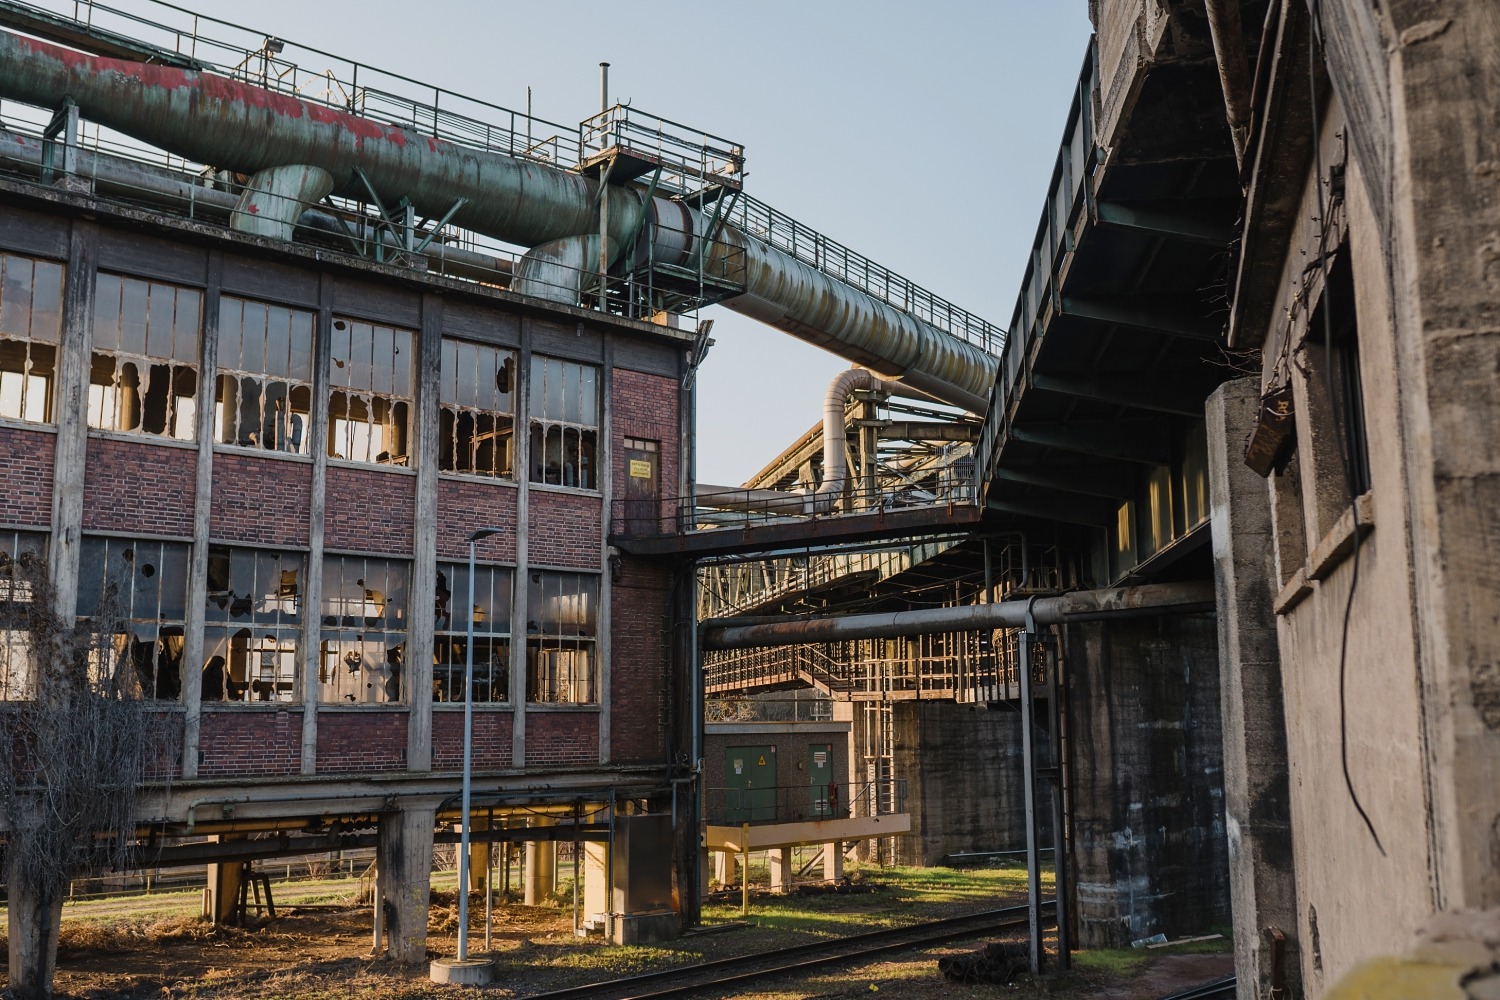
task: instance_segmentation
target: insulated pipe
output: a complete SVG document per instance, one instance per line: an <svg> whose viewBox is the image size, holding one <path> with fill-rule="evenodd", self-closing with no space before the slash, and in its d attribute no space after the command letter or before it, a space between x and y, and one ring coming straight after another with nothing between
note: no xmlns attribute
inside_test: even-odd
<svg viewBox="0 0 1500 1000"><path fill-rule="evenodd" d="M1034 623L1046 625L1119 617L1214 611L1214 588L1212 582L1183 582L1076 592L1059 596L958 607L938 608L879 614L783 619L711 619L701 623L703 650L749 648L1019 627L1027 625L1028 609Z"/></svg>
<svg viewBox="0 0 1500 1000"><path fill-rule="evenodd" d="M427 216L440 217L464 199L451 218L455 224L528 248L600 233L601 214L608 215L607 239L620 251L648 223L653 250L665 252L670 222L686 218L684 257L702 240L707 225L700 213L658 198L647 207L639 189L609 184L603 192L595 179L550 165L454 143L215 74L89 55L9 32L0 32L0 96L51 109L70 97L88 119L192 160L251 174L291 165L322 168L333 177L337 192L363 198L365 180L383 201L405 197ZM998 364L996 357L727 225L720 229L717 249L703 255L704 265L725 267L728 249L743 252L745 292L724 305L978 415L986 411ZM578 271L567 294L581 290L589 272Z"/></svg>
<svg viewBox="0 0 1500 1000"><path fill-rule="evenodd" d="M184 179L183 173L81 148L77 152L76 176L90 182L96 192L133 201L158 205L219 221L229 221L241 201L233 193ZM462 249L434 241L419 253L428 260L442 265L444 272L486 283L507 286L513 266L509 259ZM0 127L0 172L12 171L39 174L44 162L43 140ZM348 231L339 217L310 208L302 212L296 223L296 228L343 237ZM387 231L373 232L356 232L357 238L375 240L393 250L402 249L394 235Z"/></svg>

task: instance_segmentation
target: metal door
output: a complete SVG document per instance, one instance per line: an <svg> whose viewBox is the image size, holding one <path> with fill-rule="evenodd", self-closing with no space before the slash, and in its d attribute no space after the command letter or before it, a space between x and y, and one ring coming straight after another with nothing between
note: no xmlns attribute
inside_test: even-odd
<svg viewBox="0 0 1500 1000"><path fill-rule="evenodd" d="M660 532L659 446L657 442L626 438L624 444L625 478L623 535L652 535Z"/></svg>
<svg viewBox="0 0 1500 1000"><path fill-rule="evenodd" d="M763 822L776 820L776 767L775 748L770 746L727 747L725 761L725 815L727 823Z"/></svg>
<svg viewBox="0 0 1500 1000"><path fill-rule="evenodd" d="M808 750L809 799L810 815L816 819L830 818L838 815L838 786L834 776L832 744L810 744Z"/></svg>

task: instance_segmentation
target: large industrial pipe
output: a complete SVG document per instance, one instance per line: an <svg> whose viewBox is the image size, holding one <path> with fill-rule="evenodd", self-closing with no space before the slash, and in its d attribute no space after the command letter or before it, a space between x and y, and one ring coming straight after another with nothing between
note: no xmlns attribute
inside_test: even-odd
<svg viewBox="0 0 1500 1000"><path fill-rule="evenodd" d="M1059 596L997 603L876 614L772 620L736 619L709 619L700 624L702 650L749 648L1019 627L1025 626L1029 610L1036 625L1046 625L1120 617L1211 611L1215 608L1212 582L1184 582L1075 592Z"/></svg>
<svg viewBox="0 0 1500 1000"><path fill-rule="evenodd" d="M241 202L240 196L187 179L181 171L146 164L135 160L78 149L75 175L87 181L94 191L133 202L150 204L227 224ZM435 240L418 253L445 273L491 284L508 285L512 268L510 259L451 246ZM0 171L38 175L44 170L45 152L43 140L0 127ZM317 209L305 209L296 220L297 228L343 238L350 230L338 217ZM403 250L393 233L384 230L377 232L362 227L353 232L356 239L377 241L393 252Z"/></svg>
<svg viewBox="0 0 1500 1000"><path fill-rule="evenodd" d="M556 290L552 272L589 255L585 237L598 238L601 214L606 215L609 250L619 252L645 227L656 256L691 258L708 228L700 213L658 197L648 207L640 188L611 185L601 194L597 180L558 167L451 142L215 74L88 55L9 32L0 32L0 96L51 109L70 97L88 119L195 161L252 174L288 166L317 167L333 177L336 192L363 197L365 182L385 201L407 197L424 215L439 217L464 200L451 217L455 224L520 246L535 247L566 241L518 267L518 283L536 269L549 275L525 287L576 303L591 269L571 270L569 287ZM998 361L994 356L807 265L727 225L720 230L721 248L703 259L723 261L726 246L744 251L746 292L724 305L972 412L985 412Z"/></svg>

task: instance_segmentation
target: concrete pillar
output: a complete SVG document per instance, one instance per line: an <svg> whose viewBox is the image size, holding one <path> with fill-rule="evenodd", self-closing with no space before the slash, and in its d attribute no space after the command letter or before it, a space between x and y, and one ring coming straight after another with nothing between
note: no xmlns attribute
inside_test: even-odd
<svg viewBox="0 0 1500 1000"><path fill-rule="evenodd" d="M525 883L524 903L531 906L542 905L551 900L555 867L555 843L549 840L527 841L525 849ZM531 827L544 827L553 825L555 821L549 817L535 817L530 822Z"/></svg>
<svg viewBox="0 0 1500 1000"><path fill-rule="evenodd" d="M216 927L230 924L233 920L243 879L245 865L241 862L226 862L207 865L204 915ZM241 839L238 837L224 837L220 840Z"/></svg>
<svg viewBox="0 0 1500 1000"><path fill-rule="evenodd" d="M491 862L492 846L488 840L473 839L472 833L478 832L484 833L490 831L490 821L487 815L471 816L471 833L469 863L470 893L479 893L485 890Z"/></svg>
<svg viewBox="0 0 1500 1000"><path fill-rule="evenodd" d="M791 891L794 872L791 848L773 848L768 853L770 872L771 891L775 893L787 893Z"/></svg>
<svg viewBox="0 0 1500 1000"><path fill-rule="evenodd" d="M844 854L842 842L830 842L824 846L823 864L824 868L824 880L835 883L844 877Z"/></svg>
<svg viewBox="0 0 1500 1000"><path fill-rule="evenodd" d="M1066 628L1069 685L1073 719L1073 808L1077 943L1082 948L1117 947L1160 932L1176 938L1229 919L1227 844L1224 832L1217 633L1213 615L1158 615L1127 620L1075 624Z"/></svg>
<svg viewBox="0 0 1500 1000"><path fill-rule="evenodd" d="M714 853L714 863L715 879L722 888L736 883L737 871L735 853L728 851L719 851Z"/></svg>
<svg viewBox="0 0 1500 1000"><path fill-rule="evenodd" d="M608 843L590 841L584 844L584 884L583 919L587 925L603 927L608 931L608 920L610 909L610 893L608 863Z"/></svg>
<svg viewBox="0 0 1500 1000"><path fill-rule="evenodd" d="M1209 483L1218 614L1226 823L1239 999L1250 1000L1269 994L1273 973L1273 953L1264 931L1275 926L1287 937L1281 965L1289 1000L1302 996L1297 934L1298 918L1289 803L1287 747L1281 669L1274 611L1275 535L1267 483L1242 463L1243 446L1256 420L1259 403L1259 379L1246 378L1224 384L1209 399L1206 410L1210 472Z"/></svg>
<svg viewBox="0 0 1500 1000"><path fill-rule="evenodd" d="M426 944L435 820L435 809L410 807L397 812L382 814L378 827L377 864L385 932L389 957L398 963L417 964L427 961Z"/></svg>

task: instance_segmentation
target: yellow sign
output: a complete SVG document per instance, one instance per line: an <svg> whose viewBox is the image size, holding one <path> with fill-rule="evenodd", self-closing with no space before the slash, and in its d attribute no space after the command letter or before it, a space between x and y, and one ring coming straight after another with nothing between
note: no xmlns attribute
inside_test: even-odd
<svg viewBox="0 0 1500 1000"><path fill-rule="evenodd" d="M629 460L629 476L633 478L639 478L650 479L652 476L652 463L648 460Z"/></svg>
<svg viewBox="0 0 1500 1000"><path fill-rule="evenodd" d="M760 756L758 763L758 766L766 766L766 760L764 756Z"/></svg>

